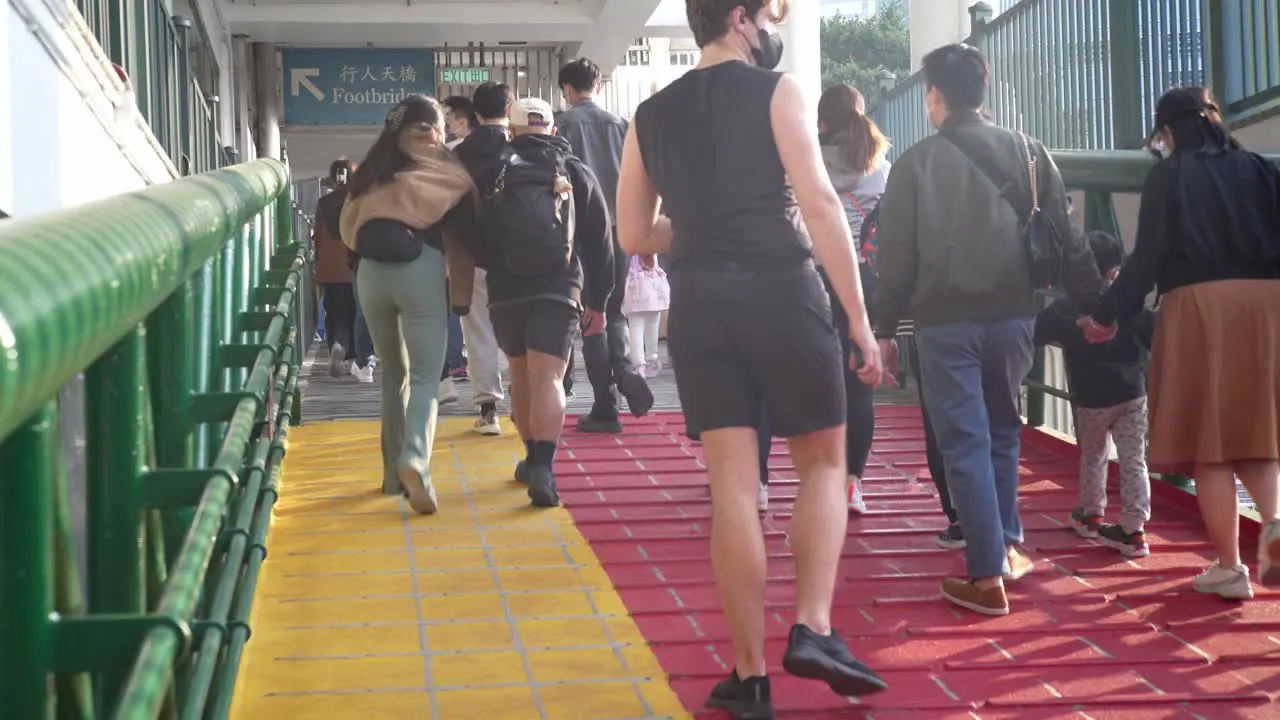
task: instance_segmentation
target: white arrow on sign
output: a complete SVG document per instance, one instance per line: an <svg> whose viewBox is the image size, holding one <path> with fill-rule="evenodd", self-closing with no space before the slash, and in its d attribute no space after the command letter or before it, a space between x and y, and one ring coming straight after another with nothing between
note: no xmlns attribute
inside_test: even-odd
<svg viewBox="0 0 1280 720"><path fill-rule="evenodd" d="M295 97L299 96L301 89L305 87L318 101L323 101L325 97L319 88L314 84L310 78L319 76L321 70L314 68L295 68L291 70L291 81L292 95Z"/></svg>

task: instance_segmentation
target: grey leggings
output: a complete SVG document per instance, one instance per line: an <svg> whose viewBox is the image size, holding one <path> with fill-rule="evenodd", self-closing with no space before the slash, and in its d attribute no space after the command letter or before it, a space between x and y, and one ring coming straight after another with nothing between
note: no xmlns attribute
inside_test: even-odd
<svg viewBox="0 0 1280 720"><path fill-rule="evenodd" d="M360 301L383 373L381 400L381 444L384 474L383 491L392 495L401 492L397 473L401 467L413 468L425 478L430 476L430 453L436 428L439 384L447 342L448 305L445 288L444 259L440 251L428 246L417 259L407 263L382 263L366 259L360 261L358 287Z"/></svg>

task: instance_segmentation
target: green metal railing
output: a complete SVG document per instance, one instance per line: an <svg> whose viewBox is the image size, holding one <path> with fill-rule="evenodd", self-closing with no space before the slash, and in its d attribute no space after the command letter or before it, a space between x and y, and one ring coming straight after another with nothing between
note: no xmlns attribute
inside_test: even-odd
<svg viewBox="0 0 1280 720"><path fill-rule="evenodd" d="M973 33L967 41L983 50L991 64L989 109L997 123L1033 134L1052 148L1106 149L1138 147L1150 129L1156 100L1167 88L1181 84L1212 84L1232 121L1280 109L1280 0L1023 0L992 21L989 5L977 2L971 9ZM894 157L932 132L925 115L923 74L918 72L891 89L873 111L876 120L895 143Z"/></svg>
<svg viewBox="0 0 1280 720"><path fill-rule="evenodd" d="M168 14L169 5L163 0L75 0L88 27L112 61L124 68L133 83L137 105L159 143L182 174L193 174L216 169L224 164L217 129L216 115L191 69L190 33L193 29L190 20Z"/></svg>
<svg viewBox="0 0 1280 720"><path fill-rule="evenodd" d="M31 720L74 718L221 720L228 715L276 490L289 424L299 422L297 296L305 287L305 244L295 242L288 170L276 160L259 160L43 216L5 222L0 228L5 261L0 264L0 692L7 717ZM60 389L83 372L86 431L88 587L80 588L59 438Z"/></svg>

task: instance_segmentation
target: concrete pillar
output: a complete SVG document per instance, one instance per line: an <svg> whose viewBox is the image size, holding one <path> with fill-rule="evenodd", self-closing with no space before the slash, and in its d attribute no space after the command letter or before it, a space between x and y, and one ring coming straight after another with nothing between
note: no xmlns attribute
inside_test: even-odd
<svg viewBox="0 0 1280 720"><path fill-rule="evenodd" d="M910 0L909 18L911 70L914 71L920 68L922 58L929 52L941 46L961 41L970 35L970 19L967 8L978 0Z"/></svg>
<svg viewBox="0 0 1280 720"><path fill-rule="evenodd" d="M234 35L232 39L231 53L233 77L229 99L233 115L234 133L226 142L237 150L239 161L247 161L256 157L255 145L253 140L252 119L251 109L254 101L254 76L252 70L252 51L247 35Z"/></svg>
<svg viewBox="0 0 1280 720"><path fill-rule="evenodd" d="M795 74L814 108L821 94L821 14L820 3L816 0L802 0L791 3L786 20L778 26L785 47L782 62L777 70Z"/></svg>
<svg viewBox="0 0 1280 720"><path fill-rule="evenodd" d="M280 118L280 95L279 88L281 73L278 59L279 55L277 46L263 43L254 43L254 48L256 101L255 105L256 113L258 157L281 158Z"/></svg>

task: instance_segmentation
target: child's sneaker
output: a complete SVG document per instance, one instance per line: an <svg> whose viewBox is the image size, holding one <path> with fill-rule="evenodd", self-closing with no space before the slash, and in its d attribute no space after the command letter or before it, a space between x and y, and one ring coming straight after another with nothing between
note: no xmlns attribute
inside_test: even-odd
<svg viewBox="0 0 1280 720"><path fill-rule="evenodd" d="M1098 526L1097 537L1102 544L1129 558L1143 557L1149 555L1150 551L1144 531L1140 530L1132 533L1125 532L1119 524L1103 523Z"/></svg>
<svg viewBox="0 0 1280 720"><path fill-rule="evenodd" d="M950 525L936 536L936 542L940 548L951 550L966 548L966 542L961 527L958 523Z"/></svg>
<svg viewBox="0 0 1280 720"><path fill-rule="evenodd" d="M861 515L867 513L867 507L862 493L860 477L852 476L848 484L848 506L851 513L855 515Z"/></svg>
<svg viewBox="0 0 1280 720"><path fill-rule="evenodd" d="M1099 528L1102 522L1102 517L1095 515L1087 515L1083 508L1077 507L1071 511L1070 519L1071 525L1075 532L1082 537L1088 539L1097 539L1099 536Z"/></svg>
<svg viewBox="0 0 1280 720"><path fill-rule="evenodd" d="M1207 570L1193 580L1193 586L1196 591L1207 594L1215 594L1224 599L1235 600L1245 600L1252 599L1254 595L1250 582L1248 568L1242 564L1232 568L1224 568L1216 560Z"/></svg>
<svg viewBox="0 0 1280 720"><path fill-rule="evenodd" d="M1259 582L1266 587L1280 586L1280 520L1273 520L1264 525L1260 533L1259 546Z"/></svg>

